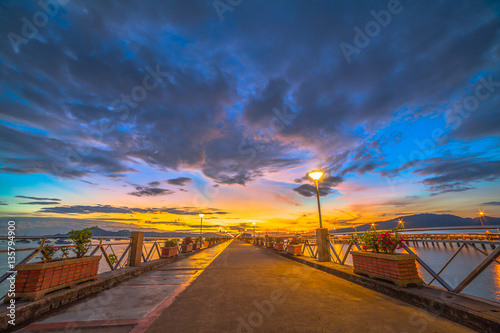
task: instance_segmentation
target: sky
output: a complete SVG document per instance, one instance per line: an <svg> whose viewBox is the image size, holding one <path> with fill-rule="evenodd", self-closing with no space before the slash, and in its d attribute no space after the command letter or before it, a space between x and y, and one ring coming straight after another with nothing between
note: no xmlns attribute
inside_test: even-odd
<svg viewBox="0 0 500 333"><path fill-rule="evenodd" d="M0 216L3 224L15 219L19 233L42 234L96 225L109 230L136 229L186 232L199 230L201 212L206 230L256 228L257 232L280 229L292 231L313 230L319 226L315 187L306 173L319 168L326 173L319 185L324 226L331 229L422 213L449 214L474 218L480 209L490 216L500 216L500 4L496 1L275 1L222 0L178 1L80 1L76 0L8 1L0 2Z"/></svg>

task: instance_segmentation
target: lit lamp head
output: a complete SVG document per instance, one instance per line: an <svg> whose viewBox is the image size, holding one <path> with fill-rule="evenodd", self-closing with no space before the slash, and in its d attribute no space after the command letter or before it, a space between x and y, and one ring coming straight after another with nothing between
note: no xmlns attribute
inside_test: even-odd
<svg viewBox="0 0 500 333"><path fill-rule="evenodd" d="M200 218L204 217L205 214L199 214L199 217L202 217Z"/></svg>
<svg viewBox="0 0 500 333"><path fill-rule="evenodd" d="M318 181L324 174L325 173L319 170L314 170L316 171L311 171L308 175L310 178L316 181Z"/></svg>
<svg viewBox="0 0 500 333"><path fill-rule="evenodd" d="M479 211L479 213L477 213L481 216L484 216L484 211Z"/></svg>
<svg viewBox="0 0 500 333"><path fill-rule="evenodd" d="M257 223L254 222L251 224L255 225Z"/></svg>

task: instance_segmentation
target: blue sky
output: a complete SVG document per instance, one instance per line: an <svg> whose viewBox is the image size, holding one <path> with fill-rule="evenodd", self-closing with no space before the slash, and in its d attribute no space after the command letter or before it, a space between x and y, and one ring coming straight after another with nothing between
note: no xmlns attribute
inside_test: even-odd
<svg viewBox="0 0 500 333"><path fill-rule="evenodd" d="M186 231L198 226L198 212L205 212L208 226L229 228L248 227L255 221L261 229L283 228L302 230L315 227L317 219L313 187L305 174L318 167L328 174L320 183L324 213L329 228L382 220L410 213L449 213L469 218L483 208L489 216L499 216L500 134L500 38L499 3L492 1L443 1L430 3L407 1L320 1L246 1L238 2L184 1L52 1L46 6L30 1L3 1L0 5L1 48L0 111L0 215L20 221L19 226L28 231L66 229L94 224L110 229L137 228Z"/></svg>

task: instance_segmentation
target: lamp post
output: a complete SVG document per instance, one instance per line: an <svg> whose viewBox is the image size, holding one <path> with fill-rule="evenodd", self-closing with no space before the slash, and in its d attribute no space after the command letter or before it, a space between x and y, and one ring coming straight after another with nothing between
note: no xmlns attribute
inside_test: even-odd
<svg viewBox="0 0 500 333"><path fill-rule="evenodd" d="M320 204L319 191L319 187L318 182L323 176L325 172L317 170L315 171L311 171L308 175L311 179L315 181L318 209L319 218L320 226L316 231L317 250L318 256L318 261L322 262L326 262L331 260L328 246L329 244L329 236L328 229L322 227L321 209Z"/></svg>
<svg viewBox="0 0 500 333"><path fill-rule="evenodd" d="M375 223L371 223L371 226L373 230L376 230Z"/></svg>
<svg viewBox="0 0 500 333"><path fill-rule="evenodd" d="M201 249L203 244L202 231L202 226L204 214L200 213L199 216L201 218L200 231L200 247Z"/></svg>
<svg viewBox="0 0 500 333"><path fill-rule="evenodd" d="M321 212L319 195L319 191L318 180L325 174L321 171L313 171L309 173L308 176L315 181L317 197L317 201L318 207L319 216L320 228L322 228L322 223Z"/></svg>
<svg viewBox="0 0 500 333"><path fill-rule="evenodd" d="M479 219L483 227L484 225L484 224L482 220L482 217L484 217L484 209L482 212L481 209L478 213Z"/></svg>

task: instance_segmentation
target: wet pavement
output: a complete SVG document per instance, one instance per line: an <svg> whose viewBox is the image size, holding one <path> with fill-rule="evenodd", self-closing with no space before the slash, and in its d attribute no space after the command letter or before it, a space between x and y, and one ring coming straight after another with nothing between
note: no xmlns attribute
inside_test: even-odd
<svg viewBox="0 0 500 333"><path fill-rule="evenodd" d="M232 332L242 333L273 332L396 332L403 333L444 332L463 333L472 331L460 325L403 302L297 262L287 259L255 246L235 240L214 261L197 280L192 283L175 301L172 306L165 309L146 332L151 333L178 332L201 332L205 333Z"/></svg>
<svg viewBox="0 0 500 333"><path fill-rule="evenodd" d="M104 291L64 309L59 310L19 331L19 332L104 332L108 333L135 332L143 332L164 310L170 306L175 298L192 283L230 243L226 242L200 252L191 256L122 283L116 287Z"/></svg>
<svg viewBox="0 0 500 333"><path fill-rule="evenodd" d="M204 332L234 332L243 333L266 332L420 332L473 332L467 328L403 302L297 262L279 256L249 244L233 240L130 280L49 316L27 327L23 332L104 332L109 333Z"/></svg>

